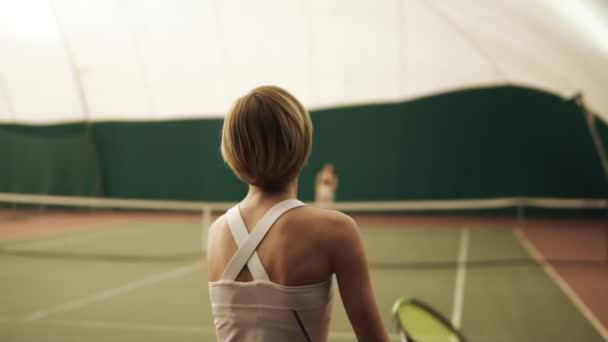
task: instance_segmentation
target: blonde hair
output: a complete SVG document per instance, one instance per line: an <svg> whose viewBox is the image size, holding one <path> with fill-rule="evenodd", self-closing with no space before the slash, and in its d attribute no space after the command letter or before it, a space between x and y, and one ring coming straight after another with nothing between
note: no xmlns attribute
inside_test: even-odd
<svg viewBox="0 0 608 342"><path fill-rule="evenodd" d="M291 181L297 177L310 154L312 145L312 124L309 114L300 102L292 95L284 89L274 86L260 86L252 90L247 94L237 100L225 118L223 126L221 144L221 153L224 160L239 178L245 182L259 187L268 192L277 192L281 190Z"/></svg>

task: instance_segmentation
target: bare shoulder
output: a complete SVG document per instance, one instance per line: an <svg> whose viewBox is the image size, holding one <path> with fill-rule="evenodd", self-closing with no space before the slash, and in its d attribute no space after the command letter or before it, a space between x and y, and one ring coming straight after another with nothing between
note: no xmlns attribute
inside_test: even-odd
<svg viewBox="0 0 608 342"><path fill-rule="evenodd" d="M226 225L226 220L225 215L221 215L214 221L212 223L209 227L209 234L215 233L218 229L220 229Z"/></svg>
<svg viewBox="0 0 608 342"><path fill-rule="evenodd" d="M215 245L215 243L213 243L218 235L219 232L224 228L226 224L226 220L225 215L222 215L216 219L209 227L207 233L207 251Z"/></svg>
<svg viewBox="0 0 608 342"><path fill-rule="evenodd" d="M352 265L351 261L357 259L358 256L363 255L363 246L358 226L352 217L341 212L332 210L323 209L312 207L305 207L300 210L300 218L301 222L306 222L312 235L308 235L317 245L327 258L333 272L337 274L340 265Z"/></svg>
<svg viewBox="0 0 608 342"><path fill-rule="evenodd" d="M330 241L334 238L339 239L358 234L358 228L356 223L353 218L339 211L323 209L311 206L307 206L300 209L297 220L310 227L313 227L316 233L321 235L325 240Z"/></svg>

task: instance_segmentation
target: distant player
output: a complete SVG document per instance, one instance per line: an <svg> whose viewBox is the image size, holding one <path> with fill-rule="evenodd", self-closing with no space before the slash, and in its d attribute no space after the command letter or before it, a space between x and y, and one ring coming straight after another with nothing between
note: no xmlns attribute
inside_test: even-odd
<svg viewBox="0 0 608 342"><path fill-rule="evenodd" d="M315 195L315 202L320 205L329 204L335 202L335 196L337 189L338 181L338 177L336 169L333 164L324 164L324 166L318 174L316 178Z"/></svg>

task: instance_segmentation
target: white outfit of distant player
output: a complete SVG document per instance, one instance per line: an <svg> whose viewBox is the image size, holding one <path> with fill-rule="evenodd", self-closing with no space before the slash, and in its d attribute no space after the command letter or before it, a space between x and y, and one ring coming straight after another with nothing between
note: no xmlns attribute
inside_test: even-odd
<svg viewBox="0 0 608 342"><path fill-rule="evenodd" d="M316 202L325 203L330 203L335 201L335 194L333 186L325 184L318 184L317 187L316 191L317 197Z"/></svg>
<svg viewBox="0 0 608 342"><path fill-rule="evenodd" d="M326 165L319 173L317 177L315 193L315 202L322 204L326 204L331 203L335 201L335 196L337 185L337 178L334 167L331 165Z"/></svg>

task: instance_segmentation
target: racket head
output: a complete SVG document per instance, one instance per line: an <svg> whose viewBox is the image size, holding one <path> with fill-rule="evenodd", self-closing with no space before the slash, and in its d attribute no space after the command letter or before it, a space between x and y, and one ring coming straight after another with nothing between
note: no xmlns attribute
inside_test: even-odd
<svg viewBox="0 0 608 342"><path fill-rule="evenodd" d="M450 320L446 318L443 314L426 303L414 298L408 298L402 297L395 302L392 309L393 314L397 323L397 328L402 342L465 342L467 341L463 334L451 324Z"/></svg>

